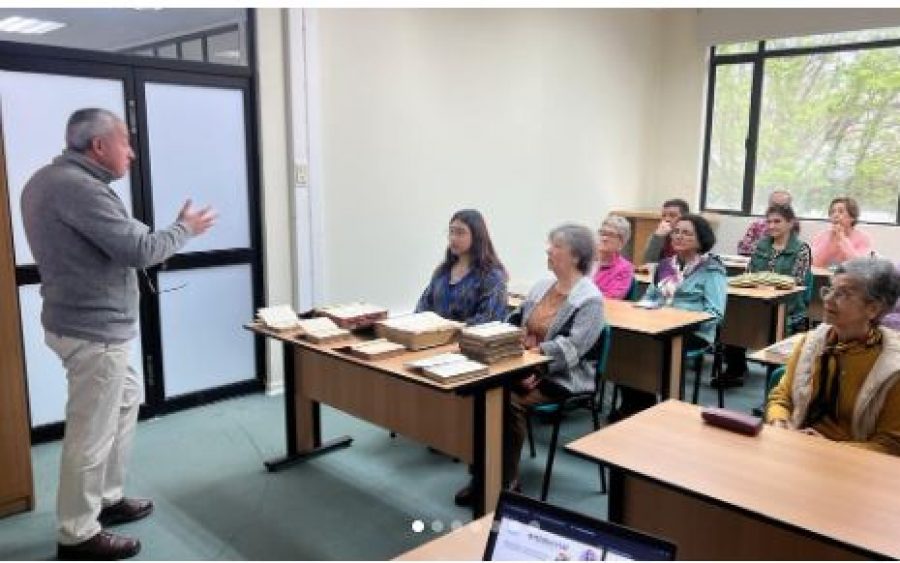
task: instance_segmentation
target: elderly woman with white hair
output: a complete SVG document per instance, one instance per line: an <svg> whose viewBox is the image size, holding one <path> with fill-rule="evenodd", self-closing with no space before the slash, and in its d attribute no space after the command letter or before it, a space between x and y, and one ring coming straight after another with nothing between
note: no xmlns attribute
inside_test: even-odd
<svg viewBox="0 0 900 563"><path fill-rule="evenodd" d="M831 286L823 288L824 322L800 340L790 358L783 378L769 396L766 419L771 424L893 455L900 455L900 337L896 331L879 326L881 319L895 304L900 296L900 275L888 260L874 258L856 258L841 264L833 277Z"/></svg>
<svg viewBox="0 0 900 563"><path fill-rule="evenodd" d="M605 298L624 299L628 296L634 277L634 268L632 263L620 254L631 234L631 226L627 219L617 215L610 214L604 220L598 232L597 255L596 269L593 275L593 281Z"/></svg>
<svg viewBox="0 0 900 563"><path fill-rule="evenodd" d="M596 361L594 352L605 323L602 296L589 276L595 253L595 240L592 230L581 225L565 224L552 230L548 236L547 263L553 275L536 283L521 306L509 317L509 321L525 328L524 344L529 349L551 359L544 372L529 375L513 387L505 418L503 484L505 488L518 489L518 467L526 432L527 409L532 405L558 400L570 394L594 390ZM471 486L467 486L456 494L455 501L459 506L472 503Z"/></svg>

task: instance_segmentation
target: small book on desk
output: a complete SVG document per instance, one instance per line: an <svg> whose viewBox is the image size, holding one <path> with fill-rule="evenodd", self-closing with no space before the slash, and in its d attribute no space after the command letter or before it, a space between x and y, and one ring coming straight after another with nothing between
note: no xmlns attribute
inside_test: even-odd
<svg viewBox="0 0 900 563"><path fill-rule="evenodd" d="M353 345L348 347L350 354L363 359L370 360L378 360L390 358L404 353L406 349L403 345L392 342L386 339L381 338Z"/></svg>
<svg viewBox="0 0 900 563"><path fill-rule="evenodd" d="M319 317L315 318L300 320L298 324L301 337L315 343L323 344L341 340L349 336L350 332L337 326L332 320L326 317Z"/></svg>
<svg viewBox="0 0 900 563"><path fill-rule="evenodd" d="M489 374L489 369L487 365L471 360L464 355L457 353L443 353L406 363L405 367L436 381L444 383L450 383L471 377Z"/></svg>
<svg viewBox="0 0 900 563"><path fill-rule="evenodd" d="M422 374L436 381L444 383L453 383L462 380L478 376L487 375L489 372L489 367L473 360L466 359L458 362L443 363L422 369Z"/></svg>
<svg viewBox="0 0 900 563"><path fill-rule="evenodd" d="M300 320L297 314L290 305L282 304L258 309L257 316L260 322L267 328L279 332L285 332L297 329L300 325Z"/></svg>

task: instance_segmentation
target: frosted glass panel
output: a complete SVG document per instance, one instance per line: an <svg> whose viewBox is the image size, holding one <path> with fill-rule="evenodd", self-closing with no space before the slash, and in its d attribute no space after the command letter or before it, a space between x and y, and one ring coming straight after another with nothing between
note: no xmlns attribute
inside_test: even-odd
<svg viewBox="0 0 900 563"><path fill-rule="evenodd" d="M22 72L0 71L0 107L6 156L16 261L17 265L33 264L34 260L27 243L22 224L19 204L22 187L36 170L48 163L64 149L65 125L72 111L86 107L98 107L107 109L124 117L124 93L122 81L113 79L87 78ZM111 185L123 200L127 209L131 211L131 190L128 175Z"/></svg>
<svg viewBox="0 0 900 563"><path fill-rule="evenodd" d="M29 285L19 287L19 296L27 378L32 427L58 422L64 419L67 390L65 371L59 358L44 342L44 332L40 320L42 299L39 293L40 285ZM143 368L141 358L140 338L138 336L131 350L131 365L140 375L143 382Z"/></svg>
<svg viewBox="0 0 900 563"><path fill-rule="evenodd" d="M182 252L187 252L250 247L247 175L243 96L241 90L147 83L146 90L152 193L156 227L161 228L172 223L187 196L199 205L212 204L219 214L217 225L203 236L192 239Z"/></svg>
<svg viewBox="0 0 900 563"><path fill-rule="evenodd" d="M166 398L256 378L253 336L241 326L253 317L251 268L248 264L185 271L159 272L159 290L163 291L187 284L183 288L160 294L160 311Z"/></svg>

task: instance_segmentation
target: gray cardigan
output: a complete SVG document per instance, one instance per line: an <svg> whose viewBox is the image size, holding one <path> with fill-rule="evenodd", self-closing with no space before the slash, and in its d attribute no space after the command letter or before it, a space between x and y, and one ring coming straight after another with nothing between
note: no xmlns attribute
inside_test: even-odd
<svg viewBox="0 0 900 563"><path fill-rule="evenodd" d="M46 330L62 335L103 343L122 343L135 337L139 294L135 268L142 268L162 262L183 247L192 235L187 225L179 222L154 233L144 224L132 218L119 197L108 185L114 178L109 171L80 153L67 150L50 164L37 171L24 187L21 199L22 214L26 235L41 276L43 302L42 323Z"/></svg>
<svg viewBox="0 0 900 563"><path fill-rule="evenodd" d="M597 341L605 324L602 295L591 279L584 275L575 285L560 308L548 331L546 338L540 345L541 352L550 358L547 378L573 393L595 390L595 379L596 361L584 358ZM536 283L519 309L511 315L511 320L521 317L519 324L524 327L527 323L536 306L555 283L555 278L550 277Z"/></svg>

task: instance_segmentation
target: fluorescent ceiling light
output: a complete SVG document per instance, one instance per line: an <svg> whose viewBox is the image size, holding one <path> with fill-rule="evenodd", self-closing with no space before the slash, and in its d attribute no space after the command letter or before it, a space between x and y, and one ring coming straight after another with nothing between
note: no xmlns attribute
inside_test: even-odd
<svg viewBox="0 0 900 563"><path fill-rule="evenodd" d="M0 32L30 34L42 34L59 29L66 26L66 24L57 22L40 20L15 16L10 16L0 21Z"/></svg>
<svg viewBox="0 0 900 563"><path fill-rule="evenodd" d="M236 59L240 57L240 50L223 50L221 51L217 51L215 54L216 57L225 58L229 58Z"/></svg>

